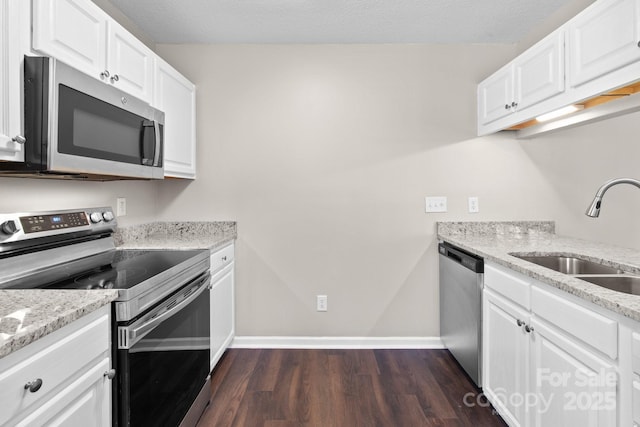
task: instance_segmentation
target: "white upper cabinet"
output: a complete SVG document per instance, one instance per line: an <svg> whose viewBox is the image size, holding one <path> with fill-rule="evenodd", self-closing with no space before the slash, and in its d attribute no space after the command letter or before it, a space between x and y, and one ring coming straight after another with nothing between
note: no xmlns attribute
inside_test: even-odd
<svg viewBox="0 0 640 427"><path fill-rule="evenodd" d="M529 107L563 92L565 88L564 39L565 31L558 31L524 53L514 61L515 89L515 108L522 109Z"/></svg>
<svg viewBox="0 0 640 427"><path fill-rule="evenodd" d="M107 69L110 73L109 81L117 85L119 89L139 98L150 102L152 97L153 58L154 54L151 50L120 25L114 22L109 22L108 29Z"/></svg>
<svg viewBox="0 0 640 427"><path fill-rule="evenodd" d="M640 0L601 0L571 21L569 27L571 56L570 67L570 85L575 87L623 67L640 59Z"/></svg>
<svg viewBox="0 0 640 427"><path fill-rule="evenodd" d="M511 114L512 110L512 103L515 102L513 86L514 84L514 70L512 65L500 70L484 81L478 86L479 114L479 119L481 123L486 124Z"/></svg>
<svg viewBox="0 0 640 427"><path fill-rule="evenodd" d="M195 119L196 108L195 99L195 86L188 80L162 59L157 58L156 62L154 79L155 83L153 102L154 107L159 109L165 113L164 140L164 163L165 177L171 177L195 179L196 175L196 142Z"/></svg>
<svg viewBox="0 0 640 427"><path fill-rule="evenodd" d="M33 0L33 49L56 58L79 70L98 78L106 68L106 34L107 16L98 6L91 2L80 0Z"/></svg>
<svg viewBox="0 0 640 427"><path fill-rule="evenodd" d="M23 33L19 31L21 18L24 14L20 10L26 6L22 0L0 0L0 46L4 47L0 52L0 161L24 161L23 146L20 142L22 137L22 110L21 103L22 59L23 55L21 37Z"/></svg>
<svg viewBox="0 0 640 427"><path fill-rule="evenodd" d="M520 129L537 123L534 119L538 116L574 104L587 108L602 104L603 99L590 103L586 101L615 90L634 84L640 80L640 0L597 0L571 20L478 85L478 134L482 135L506 129ZM546 123L521 132L524 137L531 136L560 128L564 125L573 125L637 110L636 104L630 102L593 110L586 114L579 113L570 120L553 124ZM497 91L491 92L491 86L504 77L505 69L514 68L514 76L512 101L503 103L510 106L503 111L498 111L498 100ZM613 101L616 97L608 97L606 101Z"/></svg>
<svg viewBox="0 0 640 427"><path fill-rule="evenodd" d="M121 26L113 20L101 9L91 1L83 0L33 0L33 49L56 58L85 73L113 85L135 97L151 102L153 52Z"/></svg>
<svg viewBox="0 0 640 427"><path fill-rule="evenodd" d="M510 63L479 84L478 88L479 116L479 125L485 125L500 119L511 120L507 117L563 92L565 88L564 71L564 31L557 31L540 42Z"/></svg>

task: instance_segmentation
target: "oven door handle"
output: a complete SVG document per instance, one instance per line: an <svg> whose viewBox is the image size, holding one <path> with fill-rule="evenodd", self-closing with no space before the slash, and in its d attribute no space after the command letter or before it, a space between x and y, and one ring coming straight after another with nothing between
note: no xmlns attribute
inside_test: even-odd
<svg viewBox="0 0 640 427"><path fill-rule="evenodd" d="M207 272L205 276L199 279L197 283L189 285L189 290L185 292L179 292L176 297L171 298L145 316L137 322L131 325L118 327L118 349L129 349L139 341L146 335L166 320L179 312L209 288L211 275Z"/></svg>

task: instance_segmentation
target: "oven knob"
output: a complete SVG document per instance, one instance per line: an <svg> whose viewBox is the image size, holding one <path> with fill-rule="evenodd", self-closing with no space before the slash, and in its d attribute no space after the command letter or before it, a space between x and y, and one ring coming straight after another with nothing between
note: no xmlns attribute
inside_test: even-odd
<svg viewBox="0 0 640 427"><path fill-rule="evenodd" d="M14 220L9 220L4 222L0 225L0 230L3 234L10 235L17 233L18 229Z"/></svg>
<svg viewBox="0 0 640 427"><path fill-rule="evenodd" d="M102 221L102 214L99 212L94 212L90 214L90 219L92 223L98 223Z"/></svg>
<svg viewBox="0 0 640 427"><path fill-rule="evenodd" d="M113 220L114 218L114 216L112 212L110 211L106 211L102 213L102 218L103 218L105 222L109 222Z"/></svg>

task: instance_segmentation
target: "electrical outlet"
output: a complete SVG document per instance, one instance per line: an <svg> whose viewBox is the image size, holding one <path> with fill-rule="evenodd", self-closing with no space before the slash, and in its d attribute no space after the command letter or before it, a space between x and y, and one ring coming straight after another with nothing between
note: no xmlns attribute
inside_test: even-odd
<svg viewBox="0 0 640 427"><path fill-rule="evenodd" d="M430 213L447 212L447 197L439 196L430 196L426 198L426 208L425 212Z"/></svg>
<svg viewBox="0 0 640 427"><path fill-rule="evenodd" d="M469 197L468 200L468 209L469 213L478 213L479 211L479 201L478 197Z"/></svg>
<svg viewBox="0 0 640 427"><path fill-rule="evenodd" d="M127 211L126 202L126 198L117 198L116 209L116 215L120 217L121 216L126 216Z"/></svg>
<svg viewBox="0 0 640 427"><path fill-rule="evenodd" d="M326 312L328 308L328 299L327 295L317 295L316 299L317 311Z"/></svg>

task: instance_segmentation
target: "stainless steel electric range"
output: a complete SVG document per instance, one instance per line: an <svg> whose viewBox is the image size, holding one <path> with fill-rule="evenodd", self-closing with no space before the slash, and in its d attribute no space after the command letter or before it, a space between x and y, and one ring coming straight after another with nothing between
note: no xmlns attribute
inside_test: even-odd
<svg viewBox="0 0 640 427"><path fill-rule="evenodd" d="M113 402L115 426L164 426L195 425L209 401L210 308L209 303L210 278L209 269L209 252L205 250L120 250L115 247L113 236L116 228L116 220L111 207L29 213L0 214L0 289L118 289L119 296L112 305L113 366L116 371Z"/></svg>

